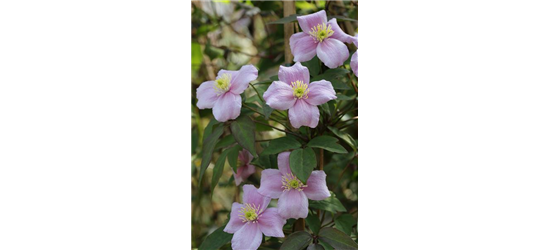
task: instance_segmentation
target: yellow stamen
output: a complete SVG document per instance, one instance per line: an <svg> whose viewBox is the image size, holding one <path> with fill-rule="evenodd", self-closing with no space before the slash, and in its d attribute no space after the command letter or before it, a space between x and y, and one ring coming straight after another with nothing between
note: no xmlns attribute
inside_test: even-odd
<svg viewBox="0 0 549 250"><path fill-rule="evenodd" d="M307 185L304 185L297 177L290 173L289 173L282 177L282 189L283 187L284 191L288 191L292 189L297 189L295 190L302 191L303 189L303 187L307 187Z"/></svg>
<svg viewBox="0 0 549 250"><path fill-rule="evenodd" d="M215 81L214 89L217 94L220 95L228 91L231 85L231 80L232 76L229 74L225 73Z"/></svg>
<svg viewBox="0 0 549 250"><path fill-rule="evenodd" d="M334 30L333 32L331 25L327 25L326 23L321 23L323 24L318 24L317 26L313 27L309 33L313 38L315 41L316 42L321 42L334 34Z"/></svg>
<svg viewBox="0 0 549 250"><path fill-rule="evenodd" d="M242 220L242 222L251 222L256 223L260 213L261 213L260 206L256 206L255 204L244 203L246 204L239 210L239 216Z"/></svg>
<svg viewBox="0 0 549 250"><path fill-rule="evenodd" d="M291 83L292 88L294 97L295 97L299 99L303 98L306 99L308 98L309 89L308 88L308 84L305 83L299 80L298 81L292 82Z"/></svg>

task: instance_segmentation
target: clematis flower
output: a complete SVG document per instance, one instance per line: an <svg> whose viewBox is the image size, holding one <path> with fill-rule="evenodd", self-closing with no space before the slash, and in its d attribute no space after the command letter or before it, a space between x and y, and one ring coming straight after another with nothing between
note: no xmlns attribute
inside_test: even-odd
<svg viewBox="0 0 549 250"><path fill-rule="evenodd" d="M277 156L279 170L271 169L262 170L261 185L258 191L261 194L271 198L278 198L278 213L284 218L306 218L308 213L308 199L315 200L323 200L331 196L326 184L326 175L324 171L320 170L316 170L312 172L305 185L291 172L289 164L289 158L290 152L282 152Z"/></svg>
<svg viewBox="0 0 549 250"><path fill-rule="evenodd" d="M220 70L215 81L207 81L202 83L197 89L197 97L198 101L196 105L200 109L212 108L213 114L216 120L222 122L237 118L240 114L242 102L240 94L247 88L249 83L258 78L258 70L252 65L245 65L239 71Z"/></svg>
<svg viewBox="0 0 549 250"><path fill-rule="evenodd" d="M280 81L274 81L263 95L267 105L274 109L283 110L289 110L288 113L291 125L296 128L304 126L315 128L318 124L320 114L317 106L337 98L330 81L322 80L309 83L310 78L308 69L298 62L290 67L280 66L278 74Z"/></svg>
<svg viewBox="0 0 549 250"><path fill-rule="evenodd" d="M257 189L252 185L243 185L243 204L235 202L233 203L229 221L223 231L229 233L234 234L231 242L233 250L255 250L261 245L263 234L272 237L285 237L282 229L286 221L278 213L276 208L267 208L271 199L258 193Z"/></svg>
<svg viewBox="0 0 549 250"><path fill-rule="evenodd" d="M352 41L353 43L357 48L356 52L355 52L351 58L350 64L351 68L356 76L358 77L358 34L356 34Z"/></svg>
<svg viewBox="0 0 549 250"><path fill-rule="evenodd" d="M252 161L253 157L251 153L245 149L241 151L240 150L238 157L237 164L238 168L236 173L235 174L233 169L233 171L235 182L237 186L245 179L246 179L255 172L255 167L256 166L248 164Z"/></svg>
<svg viewBox="0 0 549 250"><path fill-rule="evenodd" d="M303 62L311 60L316 55L328 68L335 68L342 65L349 58L349 52L347 46L343 43L351 43L352 36L344 33L338 25L335 17L328 21L325 11L321 11L311 14L296 17L303 32L293 34L290 38L290 46L295 62Z"/></svg>

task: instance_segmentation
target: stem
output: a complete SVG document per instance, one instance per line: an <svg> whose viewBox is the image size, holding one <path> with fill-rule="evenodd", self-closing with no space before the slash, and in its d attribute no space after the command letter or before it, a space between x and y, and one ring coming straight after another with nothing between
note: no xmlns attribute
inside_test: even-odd
<svg viewBox="0 0 549 250"><path fill-rule="evenodd" d="M253 84L249 83L249 84L255 91L258 96L262 102L265 102L263 98L259 93L258 91Z"/></svg>
<svg viewBox="0 0 549 250"><path fill-rule="evenodd" d="M324 149L320 149L319 152L319 170L323 170L324 160Z"/></svg>
<svg viewBox="0 0 549 250"><path fill-rule="evenodd" d="M351 73L347 73L348 76L353 87L357 94L358 96L358 91L357 87L354 82L350 74Z"/></svg>
<svg viewBox="0 0 549 250"><path fill-rule="evenodd" d="M291 36L294 32L294 23L291 22L289 23L284 24L284 37L285 59L285 63L291 63L293 60L293 56L290 47L289 40ZM283 4L283 11L284 17L286 17L296 13L296 9L295 4L293 1L284 1Z"/></svg>
<svg viewBox="0 0 549 250"><path fill-rule="evenodd" d="M302 218L298 219L295 223L295 231L304 231L305 229L305 220Z"/></svg>

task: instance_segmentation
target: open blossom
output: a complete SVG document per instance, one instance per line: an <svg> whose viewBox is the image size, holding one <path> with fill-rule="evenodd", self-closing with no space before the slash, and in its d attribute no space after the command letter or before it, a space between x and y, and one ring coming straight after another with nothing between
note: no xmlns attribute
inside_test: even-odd
<svg viewBox="0 0 549 250"><path fill-rule="evenodd" d="M295 62L303 62L311 60L316 55L328 68L335 68L342 65L349 58L349 52L347 46L343 43L351 43L352 36L344 33L338 25L335 17L328 21L325 11L321 11L311 14L296 17L303 32L293 34L290 38L290 46Z"/></svg>
<svg viewBox="0 0 549 250"><path fill-rule="evenodd" d="M282 229L286 221L278 213L276 208L267 208L271 199L258 193L258 190L252 185L243 185L243 204L235 202L233 203L229 221L223 231L234 234L231 242L233 250L254 250L260 247L263 234L272 237L285 237Z"/></svg>
<svg viewBox="0 0 549 250"><path fill-rule="evenodd" d="M233 170L234 178L235 182L237 186L245 179L246 179L255 172L255 167L256 166L248 164L252 161L253 157L251 153L245 149L241 151L240 150L237 160L237 164L238 168L236 173L235 174Z"/></svg>
<svg viewBox="0 0 549 250"><path fill-rule="evenodd" d="M278 155L278 166L279 170L273 169L269 169L263 170L261 178L261 185L258 191L261 194L271 198L278 198L278 213L284 218L306 218L308 213L308 199L315 200L323 200L331 196L326 184L326 175L324 171L318 170L312 172L305 185L291 172L289 164L289 158L290 152L283 152Z"/></svg>
<svg viewBox="0 0 549 250"><path fill-rule="evenodd" d="M196 105L200 109L212 108L212 111L215 119L221 122L237 118L240 114L242 102L240 94L244 92L250 82L257 79L258 75L258 70L252 65L245 65L239 71L219 70L216 80L203 82L197 89L197 97L198 101Z"/></svg>
<svg viewBox="0 0 549 250"><path fill-rule="evenodd" d="M355 52L351 58L350 64L351 68L356 76L358 77L358 34L356 34L352 41L353 43L357 48L356 52Z"/></svg>
<svg viewBox="0 0 549 250"><path fill-rule="evenodd" d="M264 98L267 105L274 109L281 110L288 110L288 113L291 125L296 128L304 126L315 128L318 124L320 114L317 106L337 98L331 83L325 80L322 80L309 83L310 78L308 69L298 62L290 67L280 66L278 74L279 80L272 83L264 94Z"/></svg>

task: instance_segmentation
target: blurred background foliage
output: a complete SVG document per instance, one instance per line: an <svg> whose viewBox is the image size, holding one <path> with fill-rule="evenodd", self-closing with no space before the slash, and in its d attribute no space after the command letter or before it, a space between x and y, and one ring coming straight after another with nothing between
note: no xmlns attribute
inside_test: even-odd
<svg viewBox="0 0 549 250"><path fill-rule="evenodd" d="M192 174L192 244L194 249L203 242L206 236L226 223L233 202L240 201L240 187L235 186L232 169L226 164L215 191L211 190L212 169L221 152L215 152L209 167L206 172L201 187L198 186L199 167L201 163L201 152L204 133L211 132L211 121L213 117L210 109L199 110L196 106L196 89L202 82L215 79L219 69L238 70L242 65L253 64L259 71L259 77L253 84L262 94L277 75L280 65L291 66L284 63L284 25L276 21L283 18L283 1L229 1L220 1L192 1L192 101L192 136L191 140L192 156L191 168ZM338 154L324 153L324 171L328 174L327 184L354 219L351 235L356 237L357 198L358 177L357 166L357 137L356 107L341 119L342 126L338 128L341 134L342 145L348 149L349 154ZM347 33L354 36L358 29L358 1L316 1L295 1L297 15L309 14L325 9L329 19L336 17L340 26ZM338 93L338 103L331 101L331 106L346 106L347 102L356 105L356 92L347 86L345 79L333 79L332 82ZM261 168L276 168L276 156L265 159L256 159L251 163L257 166L256 173L249 177L243 184L253 184L259 188ZM267 140L284 136L283 132L257 124L258 135L256 139L259 147L263 147ZM251 104L258 97L254 91L247 88L243 102ZM310 67L311 71L323 71L327 69L324 65ZM333 219L341 214L326 214L326 220ZM350 56L357 48L350 43ZM272 246L277 249L280 244L273 239ZM348 70L350 57L344 65Z"/></svg>

